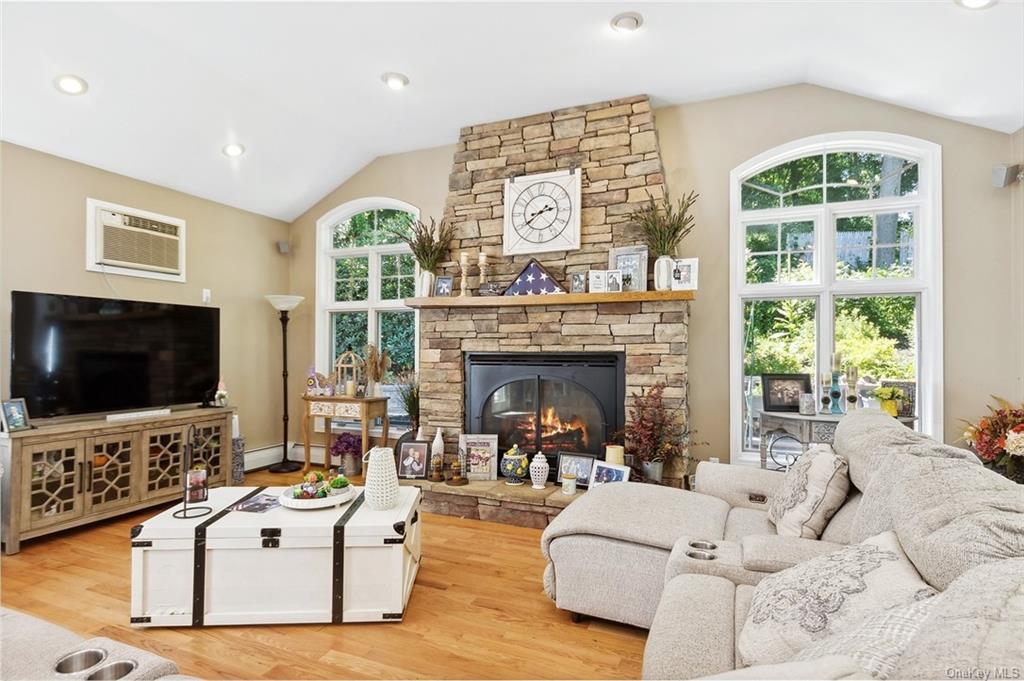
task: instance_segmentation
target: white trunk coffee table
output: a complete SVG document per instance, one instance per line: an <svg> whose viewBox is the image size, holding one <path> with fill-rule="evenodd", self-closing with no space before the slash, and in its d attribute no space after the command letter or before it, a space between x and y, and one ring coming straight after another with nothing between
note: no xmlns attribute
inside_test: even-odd
<svg viewBox="0 0 1024 681"><path fill-rule="evenodd" d="M277 506L264 512L231 510L240 500L256 501L260 495L278 496L286 487L224 487L210 490L210 515L182 520L173 516L180 504L132 528L132 587L131 624L138 626L180 626L401 621L419 568L421 542L419 515L420 489L413 487L401 487L398 506L386 511L373 511L364 504L361 488L353 500L329 509L295 510Z"/></svg>

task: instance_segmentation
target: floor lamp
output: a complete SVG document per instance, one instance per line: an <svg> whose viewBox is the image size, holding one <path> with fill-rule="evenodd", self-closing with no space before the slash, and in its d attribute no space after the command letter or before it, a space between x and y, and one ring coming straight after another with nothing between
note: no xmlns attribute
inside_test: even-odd
<svg viewBox="0 0 1024 681"><path fill-rule="evenodd" d="M279 311L282 335L282 373L283 395L283 432L282 461L270 466L268 470L272 473L288 473L297 471L302 468L302 463L288 460L288 425L289 421L288 408L288 401L289 393L288 389L287 350L287 327L289 319L289 311L295 309L305 298L301 296L281 295L267 295L265 297L275 309Z"/></svg>

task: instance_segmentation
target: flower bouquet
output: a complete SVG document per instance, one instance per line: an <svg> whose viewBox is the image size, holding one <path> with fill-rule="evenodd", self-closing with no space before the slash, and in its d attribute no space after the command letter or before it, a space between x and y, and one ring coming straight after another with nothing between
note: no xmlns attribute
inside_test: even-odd
<svg viewBox="0 0 1024 681"><path fill-rule="evenodd" d="M985 466L1018 483L1024 484L1024 404L1016 406L1001 398L994 397L998 405L997 409L989 406L990 413L976 424L968 423L963 439L973 448Z"/></svg>
<svg viewBox="0 0 1024 681"><path fill-rule="evenodd" d="M899 415L900 403L904 397L903 391L896 387L886 386L877 388L872 392L873 396L880 400L880 407L882 411L895 418Z"/></svg>

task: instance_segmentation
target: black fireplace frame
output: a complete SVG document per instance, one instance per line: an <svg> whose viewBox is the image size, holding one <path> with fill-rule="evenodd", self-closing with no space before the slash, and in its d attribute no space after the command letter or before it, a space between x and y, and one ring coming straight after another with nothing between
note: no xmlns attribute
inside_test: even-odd
<svg viewBox="0 0 1024 681"><path fill-rule="evenodd" d="M479 434L484 404L492 393L503 385L517 381L533 379L539 383L541 379L567 380L572 382L591 394L604 416L604 431L601 435L601 442L607 442L613 433L625 428L625 398L626 384L624 352L565 353L541 352L465 352L464 357L464 425L466 433ZM614 379L611 383L586 376L583 370L596 367L613 368ZM536 442L540 440L540 416L538 412ZM603 459L605 454L601 451L597 457Z"/></svg>

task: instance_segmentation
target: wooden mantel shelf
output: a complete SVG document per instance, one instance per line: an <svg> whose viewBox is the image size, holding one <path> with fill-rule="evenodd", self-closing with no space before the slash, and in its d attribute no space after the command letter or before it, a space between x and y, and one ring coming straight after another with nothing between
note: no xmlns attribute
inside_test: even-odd
<svg viewBox="0 0 1024 681"><path fill-rule="evenodd" d="M695 299L695 291L634 291L618 293L586 293L522 296L483 296L421 297L405 299L404 303L408 307L420 309L435 308L504 307L529 306L578 305L600 303L621 303L655 301L687 301Z"/></svg>

